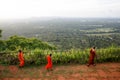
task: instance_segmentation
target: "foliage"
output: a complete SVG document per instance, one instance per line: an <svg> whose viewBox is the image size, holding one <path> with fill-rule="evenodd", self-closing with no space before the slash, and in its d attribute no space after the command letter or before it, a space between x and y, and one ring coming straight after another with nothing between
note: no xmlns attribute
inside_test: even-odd
<svg viewBox="0 0 120 80"><path fill-rule="evenodd" d="M45 42L43 42L35 38L27 38L18 36L14 35L16 36L12 36L7 40L0 40L0 45L1 43L0 48L1 51L6 51L4 50L8 51L9 50L13 51L11 50L16 51L14 50L18 51L19 49L26 50L37 49L35 48L44 49L50 49L51 50L56 48L54 46L49 44Z"/></svg>
<svg viewBox="0 0 120 80"><path fill-rule="evenodd" d="M54 44L60 50L64 50L69 49L67 50L74 48L82 49L87 48L94 46L95 46L98 48L106 48L112 45L113 44L119 46L120 46L120 18L113 19L105 18L85 18L54 18L46 20L43 20L39 18L35 20L30 20L28 19L26 24L26 20L13 22L12 23L8 22L8 23L6 22L5 24L1 24L0 28L5 32L2 34L2 38L5 39L12 35L22 35L26 37L34 37L43 41L45 41ZM2 27L3 26L5 27Z"/></svg>
<svg viewBox="0 0 120 80"><path fill-rule="evenodd" d="M120 19L77 19L71 18L73 19L54 19L42 21L40 20L27 22L27 24L26 25L26 21L20 22L8 23L2 24L0 25L5 27L0 27L4 32L2 39L6 39L4 40L0 40L0 52L1 50L0 57L0 63L3 64L18 64L17 56L17 52L20 48L24 51L24 55L26 63L26 65L34 64L36 65L45 64L46 62L46 55L50 53L54 54L53 55L53 63L56 64L78 63L82 64L88 62L89 53L89 49L85 49L94 46L95 46L99 49L97 49L98 59L95 59L96 62L107 62L111 61L116 62L120 62L120 27L119 23ZM11 36L11 35L15 35L13 34L20 35L24 35L25 37L16 36ZM27 37L36 37L34 38L25 38ZM56 48L57 45L57 49L61 51L54 50L56 49ZM52 43L50 44L46 43L47 42ZM56 45L55 46L51 45L52 44ZM1 31L0 29L0 33L1 35ZM42 41L46 41L46 42L42 42ZM10 38L7 37L10 36ZM113 47L108 47L111 46Z"/></svg>
<svg viewBox="0 0 120 80"><path fill-rule="evenodd" d="M51 53L52 53L52 58L53 64L75 64L73 63L82 64L88 63L89 55L89 49L83 49L85 50L77 49L73 49L64 51L48 50L35 49L35 50L28 51L24 51L25 65L40 65L45 64L47 63L46 58L47 55ZM113 46L111 47L98 49L96 50L97 54L97 58L95 58L95 62L97 63L108 62L120 62L120 47L115 47ZM18 56L17 52L8 52L6 53L0 54L1 55L0 60L0 64L8 64L8 65L12 64L16 64L20 63L18 61L17 55Z"/></svg>

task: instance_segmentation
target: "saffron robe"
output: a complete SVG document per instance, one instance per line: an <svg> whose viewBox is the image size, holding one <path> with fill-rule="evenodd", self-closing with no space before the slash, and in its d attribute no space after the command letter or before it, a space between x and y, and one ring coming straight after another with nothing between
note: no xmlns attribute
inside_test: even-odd
<svg viewBox="0 0 120 80"><path fill-rule="evenodd" d="M47 69L52 69L52 60L50 56L48 54L47 59L47 65L44 67Z"/></svg>
<svg viewBox="0 0 120 80"><path fill-rule="evenodd" d="M94 62L94 59L96 55L95 49L91 49L90 51L89 64L89 65L92 64L93 66Z"/></svg>
<svg viewBox="0 0 120 80"><path fill-rule="evenodd" d="M19 52L18 57L18 58L20 62L19 66L22 67L23 67L25 62L24 61L23 53L21 52Z"/></svg>

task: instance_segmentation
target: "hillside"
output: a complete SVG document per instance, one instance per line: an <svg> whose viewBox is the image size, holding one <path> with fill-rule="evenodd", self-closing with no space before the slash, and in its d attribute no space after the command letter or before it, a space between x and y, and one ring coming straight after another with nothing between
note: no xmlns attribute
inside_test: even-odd
<svg viewBox="0 0 120 80"><path fill-rule="evenodd" d="M34 37L39 39L50 43L57 46L59 48L57 49L62 49L81 48L88 48L94 45L95 46L99 48L103 48L108 47L112 45L120 46L120 19L104 18L32 18L34 19L16 20L14 21L0 22L0 29L2 29L3 30L2 35L2 39L6 39L10 36L14 35L18 35L28 37Z"/></svg>

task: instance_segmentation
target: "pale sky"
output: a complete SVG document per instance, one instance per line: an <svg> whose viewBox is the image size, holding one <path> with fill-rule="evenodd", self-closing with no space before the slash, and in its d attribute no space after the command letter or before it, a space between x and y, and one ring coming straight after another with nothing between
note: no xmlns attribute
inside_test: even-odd
<svg viewBox="0 0 120 80"><path fill-rule="evenodd" d="M120 0L0 0L0 19L21 19L35 17L99 17L116 18L120 18Z"/></svg>

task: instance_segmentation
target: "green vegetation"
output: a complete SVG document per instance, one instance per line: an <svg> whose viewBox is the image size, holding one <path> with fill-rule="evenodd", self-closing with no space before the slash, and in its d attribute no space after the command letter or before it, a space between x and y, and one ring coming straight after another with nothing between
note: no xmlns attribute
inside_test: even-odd
<svg viewBox="0 0 120 80"><path fill-rule="evenodd" d="M33 64L38 65L45 64L46 62L46 55L52 53L53 55L53 63L56 64L67 64L76 63L83 64L88 62L89 54L89 48L96 45L97 49L98 59L94 60L97 62L120 62L120 28L119 21L120 19L53 19L42 21L38 19L37 20L12 22L0 23L0 27L3 31L3 33L0 42L0 64L18 64L18 60L17 55L19 49L23 50L26 64L27 65ZM19 35L17 36L12 36L10 35ZM21 35L25 36L26 37L21 37ZM1 31L0 29L0 33L1 35ZM8 37L10 38L7 37L10 36L12 37ZM33 37L35 38L30 38ZM46 42L41 42L44 41Z"/></svg>
<svg viewBox="0 0 120 80"><path fill-rule="evenodd" d="M52 45L48 44L47 42L43 42L35 38L28 38L17 36L12 36L7 40L0 40L0 51L18 51L19 49L26 50L31 50L39 48L40 49L45 50L43 49L48 49L52 50L53 49L57 49Z"/></svg>
<svg viewBox="0 0 120 80"><path fill-rule="evenodd" d="M0 29L4 30L3 31L3 34L2 39L8 39L8 37L13 35L17 35L21 36L22 35L28 38L34 37L43 41L45 41L56 46L60 50L68 50L73 48L78 49L91 48L89 47L95 46L98 48L106 48L112 45L113 44L117 46L120 46L120 19L103 19L105 18L98 19L94 18L90 19L84 18L55 18L43 20L38 18L36 19L19 21L15 22L8 22L1 24Z"/></svg>
<svg viewBox="0 0 120 80"><path fill-rule="evenodd" d="M49 50L44 50L37 49L29 51L25 52L24 50L25 65L40 65L48 63L46 61L46 55L51 53L53 54L52 58L53 62L53 64L73 64L75 63L80 64L84 64L88 62L89 56L89 49L79 50L81 49L72 49L67 51L63 51ZM106 62L120 62L120 47L108 47L110 48L102 49L98 49L96 50L97 54L97 59L95 59L95 62L99 63ZM17 52L10 52L6 53L0 54L1 55L0 62L2 64L8 64L6 65L14 64L18 64L18 59L17 54L18 56Z"/></svg>

